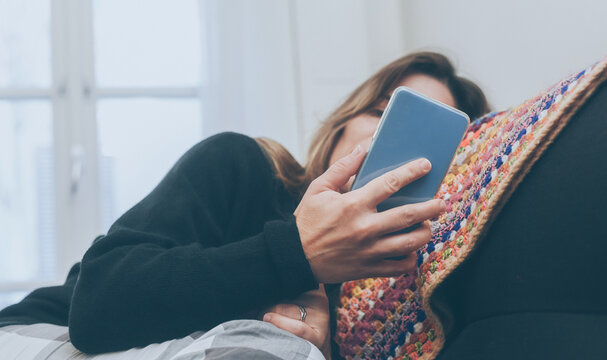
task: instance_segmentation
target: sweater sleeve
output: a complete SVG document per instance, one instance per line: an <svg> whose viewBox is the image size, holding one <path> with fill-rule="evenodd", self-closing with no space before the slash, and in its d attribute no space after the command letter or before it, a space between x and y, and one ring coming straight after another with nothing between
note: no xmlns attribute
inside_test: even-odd
<svg viewBox="0 0 607 360"><path fill-rule="evenodd" d="M0 327L12 325L43 323L48 323L63 326L67 326L67 322L70 302L74 286L78 275L80 264L78 263L71 268L63 285L52 286L39 288L30 293L18 303L0 310Z"/></svg>
<svg viewBox="0 0 607 360"><path fill-rule="evenodd" d="M151 194L121 217L110 229L107 235L94 243L84 256L72 299L69 318L69 330L72 343L81 351L91 353L116 351L182 337L199 330L207 330L222 322L242 317L246 312L266 306L318 286L303 251L293 216L283 217L273 216L267 199L274 191L275 183L271 167L255 141L242 135L223 134L205 140L186 153Z"/></svg>

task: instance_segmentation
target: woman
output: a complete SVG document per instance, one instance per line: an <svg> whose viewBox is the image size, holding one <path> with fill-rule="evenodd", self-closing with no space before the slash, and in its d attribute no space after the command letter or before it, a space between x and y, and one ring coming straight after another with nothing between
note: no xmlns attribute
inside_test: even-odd
<svg viewBox="0 0 607 360"><path fill-rule="evenodd" d="M471 81L456 75L453 66L445 56L431 52L418 52L403 57L387 65L358 87L341 106L337 108L321 126L312 141L308 156L309 160L305 170L305 179L314 179L361 143L366 150L370 144L374 131L392 92L397 86L407 86L437 100L466 112L472 120L491 110L481 89ZM328 307L323 291L315 291L307 293L292 302L310 307L315 316L309 316L308 325L296 320L300 313L296 305L283 304L276 306L275 310L283 315L270 312L263 319L283 329L305 338L313 343L327 355L330 341L328 333L329 315L329 308L333 309L339 285L327 285L331 303ZM353 176L340 191L347 192L353 180ZM337 347L332 346L333 358L339 358ZM351 259L356 264L361 260Z"/></svg>
<svg viewBox="0 0 607 360"><path fill-rule="evenodd" d="M0 326L19 323L49 322L63 325L68 323L73 344L82 351L93 353L116 351L181 337L198 330L207 330L227 320L259 317L259 310L284 302L265 312L265 320L312 342L328 354L328 309L321 285L366 277L399 275L415 269L415 251L431 239L427 224L408 233L393 235L397 231L438 216L445 207L440 200L408 205L377 214L375 206L397 190L427 173L431 166L427 160L415 161L376 179L361 189L346 193L363 159L371 137L392 90L399 85L406 85L466 112L472 119L487 111L487 103L480 89L469 81L456 76L446 57L432 53L419 53L406 56L388 65L360 86L323 124L311 146L308 164L304 170L278 143L263 139L254 140L237 134L220 134L198 144L181 158L152 193L117 220L105 236L98 238L84 256L79 268L75 265L64 286L36 290L21 302L0 312ZM403 260L386 260L398 256Z"/></svg>

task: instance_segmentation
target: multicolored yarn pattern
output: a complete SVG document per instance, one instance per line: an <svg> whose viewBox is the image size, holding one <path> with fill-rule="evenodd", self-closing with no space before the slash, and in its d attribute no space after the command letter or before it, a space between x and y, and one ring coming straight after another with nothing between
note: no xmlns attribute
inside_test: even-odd
<svg viewBox="0 0 607 360"><path fill-rule="evenodd" d="M343 283L340 296L341 305L337 310L337 328L335 340L339 344L341 355L347 359L432 359L439 353L445 341L440 321L429 306L429 300L434 289L468 255L509 196L535 161L599 84L607 78L607 57L593 66L569 77L534 98L506 111L489 114L471 123L437 195L447 202L447 212L432 223L432 241L418 252L418 272L395 278L373 278Z"/></svg>

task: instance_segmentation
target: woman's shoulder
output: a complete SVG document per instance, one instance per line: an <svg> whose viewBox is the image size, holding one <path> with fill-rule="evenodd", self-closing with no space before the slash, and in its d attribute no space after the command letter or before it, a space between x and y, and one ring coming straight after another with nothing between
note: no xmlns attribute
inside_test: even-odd
<svg viewBox="0 0 607 360"><path fill-rule="evenodd" d="M187 151L177 163L174 170L191 174L212 171L219 171L218 175L221 173L242 174L242 172L246 172L252 175L272 175L272 166L257 142L252 138L246 135L232 132L223 132L204 139Z"/></svg>
<svg viewBox="0 0 607 360"><path fill-rule="evenodd" d="M222 132L211 136L200 142L199 144L207 143L211 143L219 145L226 145L247 146L251 146L257 142L251 137L244 134L233 132Z"/></svg>
<svg viewBox="0 0 607 360"><path fill-rule="evenodd" d="M222 132L209 137L201 141L190 149L186 155L190 153L194 155L204 152L211 152L223 159L231 158L234 159L258 157L263 157L263 154L255 139L243 134L232 132Z"/></svg>

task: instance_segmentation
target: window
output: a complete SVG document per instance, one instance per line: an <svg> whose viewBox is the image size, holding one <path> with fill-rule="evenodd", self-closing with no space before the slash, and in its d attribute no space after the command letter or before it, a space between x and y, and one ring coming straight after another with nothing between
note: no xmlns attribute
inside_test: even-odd
<svg viewBox="0 0 607 360"><path fill-rule="evenodd" d="M59 283L73 262L78 261L95 236L106 231L117 217L151 191L181 154L202 138L202 115L205 36L201 24L202 9L199 0L166 1L158 0L96 0L80 1L50 0L0 0L0 228L4 230L0 242L0 307L16 302L35 287Z"/></svg>
<svg viewBox="0 0 607 360"><path fill-rule="evenodd" d="M96 88L97 137L99 144L98 155L102 229L107 229L114 220L153 188L176 159L202 137L202 128L199 92L201 80L201 42L200 9L196 0L170 2L162 0L149 1L95 0L93 4L94 44L94 57ZM138 19L135 27L132 19Z"/></svg>
<svg viewBox="0 0 607 360"><path fill-rule="evenodd" d="M42 0L21 1L0 0L0 228L3 234L0 238L0 307L23 297L25 290L56 277L57 263L55 195L53 107L53 100L51 88L51 65L50 2Z"/></svg>

